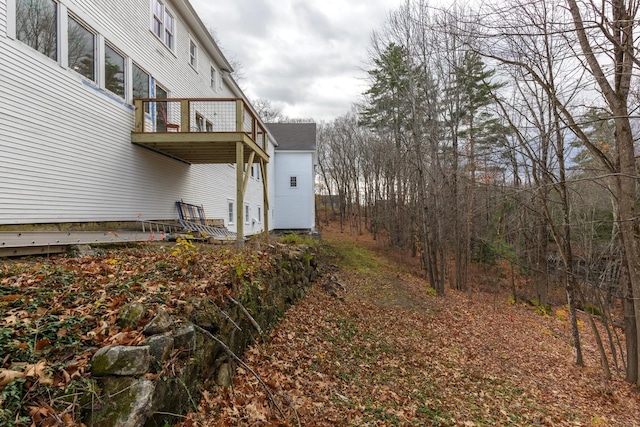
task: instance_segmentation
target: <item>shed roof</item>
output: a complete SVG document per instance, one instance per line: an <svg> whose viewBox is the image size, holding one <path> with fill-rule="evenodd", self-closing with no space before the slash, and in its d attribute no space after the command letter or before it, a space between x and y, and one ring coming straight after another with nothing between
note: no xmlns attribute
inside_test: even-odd
<svg viewBox="0 0 640 427"><path fill-rule="evenodd" d="M316 123L266 123L267 130L274 136L278 144L275 151L281 151L285 150L294 151L316 151Z"/></svg>

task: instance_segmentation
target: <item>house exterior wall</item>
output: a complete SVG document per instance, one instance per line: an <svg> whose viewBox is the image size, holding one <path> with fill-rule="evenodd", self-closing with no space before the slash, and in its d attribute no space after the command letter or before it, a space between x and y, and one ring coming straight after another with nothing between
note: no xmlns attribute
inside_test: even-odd
<svg viewBox="0 0 640 427"><path fill-rule="evenodd" d="M188 25L198 19L188 14L190 6L181 0L164 2L175 18L175 51L169 50L151 30L151 0L113 0L109 1L59 0L58 12L60 22L58 60L51 59L15 38L15 0L0 0L0 151L0 224L21 224L175 219L177 215L174 204L175 200L204 205L207 217L228 219L228 200L235 201L236 167L228 165L190 165L132 144L131 137L134 121L130 80L133 61L151 75L152 97L154 81L166 88L170 97L236 97L229 81L222 79L220 88L210 88L210 65L220 70L225 64L214 58L216 51L197 35L197 29ZM88 80L67 66L65 38L68 13L72 14L97 34L97 83ZM104 89L104 52L105 40L125 56L126 93L125 99ZM245 201L256 210L263 205L261 181L250 179ZM189 40L194 40L199 48L197 70L189 64ZM261 221L245 231L249 234L262 230ZM235 232L235 224L228 227Z"/></svg>
<svg viewBox="0 0 640 427"><path fill-rule="evenodd" d="M274 217L274 229L313 229L315 225L314 173L314 158L312 152L284 151L275 151L275 193L274 202L275 206ZM296 188L291 188L291 177L296 177Z"/></svg>

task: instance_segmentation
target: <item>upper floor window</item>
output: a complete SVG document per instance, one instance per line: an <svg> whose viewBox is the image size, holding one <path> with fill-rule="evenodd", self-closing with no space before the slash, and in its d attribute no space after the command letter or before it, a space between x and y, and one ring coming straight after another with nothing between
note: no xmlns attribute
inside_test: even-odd
<svg viewBox="0 0 640 427"><path fill-rule="evenodd" d="M17 39L54 60L58 60L57 42L58 44L57 11L57 3L52 0L16 0L16 35Z"/></svg>
<svg viewBox="0 0 640 427"><path fill-rule="evenodd" d="M174 50L174 18L166 8L163 2L159 0L153 0L152 11L153 9L153 15L152 30L165 44L169 49Z"/></svg>
<svg viewBox="0 0 640 427"><path fill-rule="evenodd" d="M290 188L297 188L297 176L290 176Z"/></svg>
<svg viewBox="0 0 640 427"><path fill-rule="evenodd" d="M108 45L105 43L105 88L118 95L123 98L125 97L125 89L124 70L125 58Z"/></svg>
<svg viewBox="0 0 640 427"><path fill-rule="evenodd" d="M74 18L69 15L68 24L68 63L69 67L89 79L95 82L95 34L89 30Z"/></svg>
<svg viewBox="0 0 640 427"><path fill-rule="evenodd" d="M197 68L197 46L192 39L191 41L190 39L190 45L189 49L190 57L189 62L192 67Z"/></svg>
<svg viewBox="0 0 640 427"><path fill-rule="evenodd" d="M165 11L165 36L164 41L167 46L172 50L174 49L174 18L169 12Z"/></svg>
<svg viewBox="0 0 640 427"><path fill-rule="evenodd" d="M164 33L163 29L164 21L164 5L158 1L154 0L153 3L153 21L152 26L153 26L152 30L158 37L162 39Z"/></svg>

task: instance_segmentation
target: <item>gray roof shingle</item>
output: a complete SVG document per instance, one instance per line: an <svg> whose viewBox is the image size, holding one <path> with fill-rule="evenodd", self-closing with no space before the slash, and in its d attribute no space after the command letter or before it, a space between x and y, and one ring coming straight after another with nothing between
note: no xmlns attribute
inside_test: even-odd
<svg viewBox="0 0 640 427"><path fill-rule="evenodd" d="M277 151L285 150L316 151L316 123L265 123L268 130L276 140L278 144L276 148Z"/></svg>

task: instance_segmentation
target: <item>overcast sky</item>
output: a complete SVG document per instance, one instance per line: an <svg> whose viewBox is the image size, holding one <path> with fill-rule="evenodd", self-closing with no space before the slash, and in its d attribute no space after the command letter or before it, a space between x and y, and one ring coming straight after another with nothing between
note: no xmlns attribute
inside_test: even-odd
<svg viewBox="0 0 640 427"><path fill-rule="evenodd" d="M207 27L214 30L215 36L229 60L240 62L243 79L238 82L250 99L267 99L285 115L294 118L312 118L316 121L329 121L348 112L366 88L364 78L371 32L381 28L390 11L394 10L405 0L189 0Z"/></svg>

